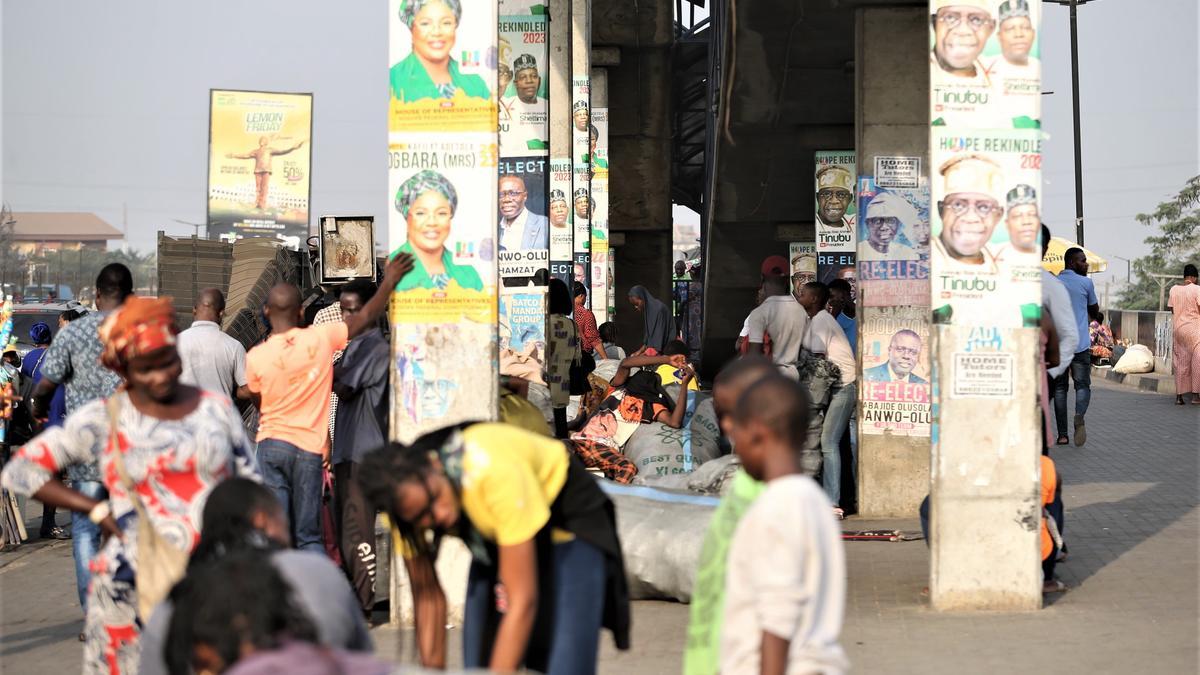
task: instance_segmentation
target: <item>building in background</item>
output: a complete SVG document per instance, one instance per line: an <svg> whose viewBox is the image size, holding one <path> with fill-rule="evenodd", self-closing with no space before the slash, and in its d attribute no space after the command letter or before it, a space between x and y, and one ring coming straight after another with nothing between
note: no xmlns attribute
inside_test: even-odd
<svg viewBox="0 0 1200 675"><path fill-rule="evenodd" d="M35 255L43 251L106 250L109 242L123 240L125 236L122 231L114 227L93 213L83 212L14 212L12 216L14 223L12 234L13 249L21 255Z"/></svg>

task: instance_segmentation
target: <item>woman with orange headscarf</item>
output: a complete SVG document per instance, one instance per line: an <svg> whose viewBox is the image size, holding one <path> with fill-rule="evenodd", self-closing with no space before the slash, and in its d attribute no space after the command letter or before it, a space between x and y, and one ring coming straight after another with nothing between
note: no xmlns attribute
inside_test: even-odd
<svg viewBox="0 0 1200 675"><path fill-rule="evenodd" d="M139 615L139 607L153 601L148 583L139 591L137 581L139 517L147 515L159 543L186 555L199 540L200 518L207 495L218 482L233 475L255 476L256 472L240 416L227 398L178 383L181 371L171 299L132 298L105 319L99 330L104 347L100 363L123 377L124 384L111 398L94 401L73 412L62 426L48 429L20 449L2 472L0 479L6 489L61 508L86 513L109 537L89 565L92 573L85 626L84 673L137 673L140 625L150 617ZM68 465L97 461L110 499L100 503L68 488L55 477Z"/></svg>

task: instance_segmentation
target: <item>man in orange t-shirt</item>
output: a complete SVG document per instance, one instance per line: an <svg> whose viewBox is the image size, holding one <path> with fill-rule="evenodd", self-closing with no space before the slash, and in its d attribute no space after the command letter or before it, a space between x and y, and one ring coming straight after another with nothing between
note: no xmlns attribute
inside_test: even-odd
<svg viewBox="0 0 1200 675"><path fill-rule="evenodd" d="M346 317L344 322L300 328L303 318L300 291L292 284L279 284L271 289L264 309L271 326L270 337L247 354L247 386L260 412L258 443L258 460L265 484L278 496L291 523L292 539L296 548L323 551L320 521L323 465L328 464L330 450L327 422L333 375L332 354L345 348L348 341L376 323L387 307L390 293L377 292L359 313ZM413 267L411 256L402 253L387 263L381 288L394 288Z"/></svg>

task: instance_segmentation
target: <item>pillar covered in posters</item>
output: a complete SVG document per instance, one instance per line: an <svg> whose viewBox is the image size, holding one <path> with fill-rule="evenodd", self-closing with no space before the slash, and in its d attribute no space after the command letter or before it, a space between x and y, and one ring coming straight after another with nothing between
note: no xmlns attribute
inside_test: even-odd
<svg viewBox="0 0 1200 675"><path fill-rule="evenodd" d="M389 0L389 147L388 182L390 247L414 255L414 268L393 290L390 319L393 327L393 355L391 432L393 439L406 443L431 430L462 421L495 419L498 413L497 358L497 26L496 4L461 5L417 0ZM450 37L445 36L446 26L454 26Z"/></svg>
<svg viewBox="0 0 1200 675"><path fill-rule="evenodd" d="M571 31L571 78L572 94L571 119L572 151L571 155L573 182L572 200L573 234L573 256L572 279L587 286L590 282L590 257L592 213L595 207L591 192L590 134L591 116L590 51L591 47L590 0L572 0L571 5L572 26Z"/></svg>
<svg viewBox="0 0 1200 675"><path fill-rule="evenodd" d="M592 173L591 180L591 194L593 206L591 216L590 267L590 302L598 324L608 320L608 256L610 251L608 214L609 208L608 78L606 69L594 68L591 75L591 122L589 126L589 159Z"/></svg>
<svg viewBox="0 0 1200 675"><path fill-rule="evenodd" d="M856 163L854 151L817 151L815 155L815 198L816 205L815 224L818 264L817 280L827 284L835 278L844 278L855 287L856 205L854 197L856 177Z"/></svg>
<svg viewBox="0 0 1200 675"><path fill-rule="evenodd" d="M571 152L572 147L571 26L571 0L550 0L548 34L550 103L550 140L548 216L550 227L550 268L552 276L569 283L572 278L573 256L572 204L573 182Z"/></svg>
<svg viewBox="0 0 1200 675"><path fill-rule="evenodd" d="M1037 32L1042 4L1035 0L934 0L930 3L931 239L930 274L933 327L933 416L931 472L931 602L936 609L1035 609L1041 606L1042 566L1046 543L1039 486L1042 440L1038 394L1043 383L1037 367L1041 302L1038 230L1041 191L1040 72Z"/></svg>
<svg viewBox="0 0 1200 675"><path fill-rule="evenodd" d="M545 360L546 287L549 264L550 225L548 216L549 148L549 58L547 46L547 19L544 5L532 5L521 0L502 0L499 4L498 97L499 151L497 255L501 288L499 300L499 350L501 373L510 361L532 360L542 366Z"/></svg>

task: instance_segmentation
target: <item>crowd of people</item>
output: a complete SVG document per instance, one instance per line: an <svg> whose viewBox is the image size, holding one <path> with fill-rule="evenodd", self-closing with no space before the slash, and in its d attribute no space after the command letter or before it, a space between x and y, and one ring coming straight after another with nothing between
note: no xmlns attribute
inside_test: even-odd
<svg viewBox="0 0 1200 675"><path fill-rule="evenodd" d="M197 295L191 327L179 333L170 299L136 297L128 268L109 264L97 277L97 312L62 315L57 336L43 323L30 330L35 347L19 366L33 382L30 405L42 431L16 451L2 470L4 488L43 503L43 537L73 538L79 600L85 614L84 670L99 673L277 672L299 664L328 664L322 672L390 672L391 666L373 657L366 627L376 603L376 516L383 512L395 527L416 610L416 655L424 666L445 667L447 598L433 565L444 535L458 536L471 552L463 637L465 666L510 672L524 667L551 673L594 673L603 629L621 650L630 646L629 594L613 504L593 475L630 483L638 469L623 451L644 423L680 429L692 412L698 381L668 307L639 285L628 300L644 319L638 348L625 356L611 322L597 326L582 286L550 280L546 373L553 413L553 429L528 401L528 382L507 376L500 422L463 423L426 434L407 446L389 440L390 345L379 324L390 294L415 264L402 252L387 263L380 287L364 279L341 286L331 318L305 326L298 288L282 283L271 289L263 310L270 334L249 350L220 330L226 302L217 288ZM711 391L717 424L737 467L708 527L696 575L723 580L717 593L695 597L683 666L686 673L843 672L849 665L838 640L845 606L845 563L839 528L842 477L855 472L856 338L853 290L847 283L793 282L778 259L764 262L759 302L746 319L739 357L722 368ZM1049 451L1072 440L1083 447L1098 309L1083 250L1071 249L1062 275L1043 274L1041 409L1045 423L1041 475L1044 591L1066 590L1053 571L1066 558L1061 481ZM1196 271L1190 265L1170 300L1177 317L1177 371L1195 379ZM72 534L54 528L54 508L73 512ZM247 437L241 409L258 411L257 435ZM912 377L910 370L888 364L876 377ZM615 362L607 379L591 373L597 361ZM1077 389L1073 418L1066 411L1070 384ZM579 413L566 420L567 402L575 395ZM849 432L850 462L842 463L843 440Z"/></svg>

